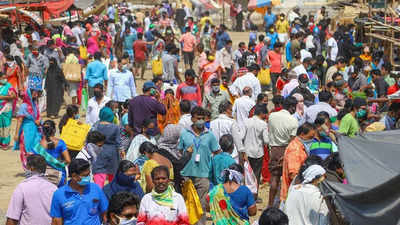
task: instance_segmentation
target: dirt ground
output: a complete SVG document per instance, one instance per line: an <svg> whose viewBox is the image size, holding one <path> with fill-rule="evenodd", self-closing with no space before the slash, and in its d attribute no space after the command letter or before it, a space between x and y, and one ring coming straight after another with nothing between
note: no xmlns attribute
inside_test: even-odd
<svg viewBox="0 0 400 225"><path fill-rule="evenodd" d="M0 215L0 224L5 224L1 221L3 221L4 214L7 210L10 198L17 184L19 184L24 178L24 174L21 165L19 157L19 151L14 151L10 150L6 151L0 150ZM259 208L257 216L252 218L251 221L259 217L259 215L265 208L268 198L268 185L264 185L260 187L261 191L260 196L263 199L262 203L257 205L258 209ZM230 35L233 41L233 49L237 49L238 43L242 41L246 43L248 42L248 33L246 32L240 33L236 32L232 32ZM137 89L140 93L144 81L142 80L137 80ZM147 70L145 74L145 79L151 79L152 75L150 70ZM14 118L12 125L12 130L11 132L12 138L15 131L16 122ZM70 99L66 96L66 104L70 103ZM64 105L60 114L61 116L65 111ZM181 69L185 66L180 65ZM85 117L82 114L81 117ZM84 118L80 120L84 121Z"/></svg>

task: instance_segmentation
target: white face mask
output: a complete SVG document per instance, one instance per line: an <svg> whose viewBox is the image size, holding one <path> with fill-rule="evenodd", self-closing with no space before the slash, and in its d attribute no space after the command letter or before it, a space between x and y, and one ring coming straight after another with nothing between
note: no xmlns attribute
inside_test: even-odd
<svg viewBox="0 0 400 225"><path fill-rule="evenodd" d="M8 60L7 64L9 67L13 67L15 63L15 61L14 61L9 62Z"/></svg>
<svg viewBox="0 0 400 225"><path fill-rule="evenodd" d="M136 217L132 217L131 219L122 218L117 216L120 222L119 221L119 225L136 225L137 219Z"/></svg>

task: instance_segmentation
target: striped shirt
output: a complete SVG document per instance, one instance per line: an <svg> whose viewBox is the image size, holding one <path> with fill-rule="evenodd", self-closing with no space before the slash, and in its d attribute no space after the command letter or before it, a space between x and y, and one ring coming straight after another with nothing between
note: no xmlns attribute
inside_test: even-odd
<svg viewBox="0 0 400 225"><path fill-rule="evenodd" d="M324 161L333 151L333 145L331 139L327 137L321 137L320 140L319 140L315 138L309 149L309 155L315 155L320 156Z"/></svg>

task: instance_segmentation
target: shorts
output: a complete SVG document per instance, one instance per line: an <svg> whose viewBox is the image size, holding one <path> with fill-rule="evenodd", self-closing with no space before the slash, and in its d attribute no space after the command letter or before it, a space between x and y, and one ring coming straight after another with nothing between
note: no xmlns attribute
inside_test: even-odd
<svg viewBox="0 0 400 225"><path fill-rule="evenodd" d="M147 62L145 61L135 61L134 63L135 67L140 68L146 68Z"/></svg>
<svg viewBox="0 0 400 225"><path fill-rule="evenodd" d="M190 64L190 66L193 62L194 58L194 52L183 52L184 62L184 64Z"/></svg>
<svg viewBox="0 0 400 225"><path fill-rule="evenodd" d="M270 147L270 152L269 169L272 176L282 176L283 157L284 157L285 150L287 146L274 146Z"/></svg>
<svg viewBox="0 0 400 225"><path fill-rule="evenodd" d="M69 91L68 93L70 97L77 97L77 92L79 88L80 83L78 82L68 82L69 86Z"/></svg>

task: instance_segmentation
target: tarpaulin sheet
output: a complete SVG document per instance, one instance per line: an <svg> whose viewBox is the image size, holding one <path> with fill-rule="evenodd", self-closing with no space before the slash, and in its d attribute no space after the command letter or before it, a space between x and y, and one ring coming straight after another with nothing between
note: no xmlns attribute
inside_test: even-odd
<svg viewBox="0 0 400 225"><path fill-rule="evenodd" d="M344 166L344 170L349 184L342 184L334 182L323 182L321 189L324 195L328 195L333 196L334 203L346 220L353 225L400 225L400 165L399 161L400 157L400 130L371 133L353 138L345 137L339 137L339 153Z"/></svg>

